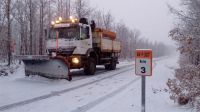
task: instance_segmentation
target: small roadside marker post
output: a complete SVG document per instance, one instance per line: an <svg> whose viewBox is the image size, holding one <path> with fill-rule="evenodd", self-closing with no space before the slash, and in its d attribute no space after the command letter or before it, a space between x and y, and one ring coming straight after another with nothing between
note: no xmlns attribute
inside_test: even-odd
<svg viewBox="0 0 200 112"><path fill-rule="evenodd" d="M142 97L142 107L141 112L145 112L145 96L146 76L152 76L152 50L150 49L136 49L135 58L135 74L142 77L142 87L141 85L142 91L141 95Z"/></svg>

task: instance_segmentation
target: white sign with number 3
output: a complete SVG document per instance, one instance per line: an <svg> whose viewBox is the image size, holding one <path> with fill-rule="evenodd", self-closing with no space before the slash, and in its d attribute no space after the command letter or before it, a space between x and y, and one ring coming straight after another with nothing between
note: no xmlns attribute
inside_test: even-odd
<svg viewBox="0 0 200 112"><path fill-rule="evenodd" d="M136 50L135 67L135 71L136 75L145 76L152 76L152 50L148 49L138 49Z"/></svg>

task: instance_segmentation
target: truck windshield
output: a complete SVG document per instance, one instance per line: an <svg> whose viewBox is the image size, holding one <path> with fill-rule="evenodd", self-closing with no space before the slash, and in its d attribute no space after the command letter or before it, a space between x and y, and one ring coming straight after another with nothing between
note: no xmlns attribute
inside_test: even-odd
<svg viewBox="0 0 200 112"><path fill-rule="evenodd" d="M71 39L79 39L80 37L80 27L76 26L73 27L61 28L52 29L50 33L50 38L52 39L56 39L58 35L58 38Z"/></svg>

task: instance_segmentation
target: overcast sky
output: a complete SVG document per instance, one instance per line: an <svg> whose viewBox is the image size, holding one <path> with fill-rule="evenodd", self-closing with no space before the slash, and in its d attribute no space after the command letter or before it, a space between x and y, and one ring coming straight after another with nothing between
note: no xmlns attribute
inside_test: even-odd
<svg viewBox="0 0 200 112"><path fill-rule="evenodd" d="M176 7L179 7L179 0L90 0L90 4L94 7L98 8L98 9L111 12L115 18L116 22L117 21L123 20L124 23L131 28L135 28L140 30L143 36L151 41L161 41L164 43L172 45L173 41L168 37L168 33L171 28L173 28L173 16L169 11L167 7L167 4L169 4Z"/></svg>

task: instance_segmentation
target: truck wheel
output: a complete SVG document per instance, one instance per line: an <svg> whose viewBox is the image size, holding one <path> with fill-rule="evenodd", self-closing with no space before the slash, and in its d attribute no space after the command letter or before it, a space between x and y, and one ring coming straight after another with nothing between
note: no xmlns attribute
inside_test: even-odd
<svg viewBox="0 0 200 112"><path fill-rule="evenodd" d="M113 58L110 65L110 70L115 70L116 68L116 64L117 64L115 60Z"/></svg>
<svg viewBox="0 0 200 112"><path fill-rule="evenodd" d="M105 68L106 70L110 70L110 63L109 65L105 65Z"/></svg>
<svg viewBox="0 0 200 112"><path fill-rule="evenodd" d="M84 67L84 70L85 74L92 75L94 75L96 70L96 64L95 59L91 58L90 57Z"/></svg>

